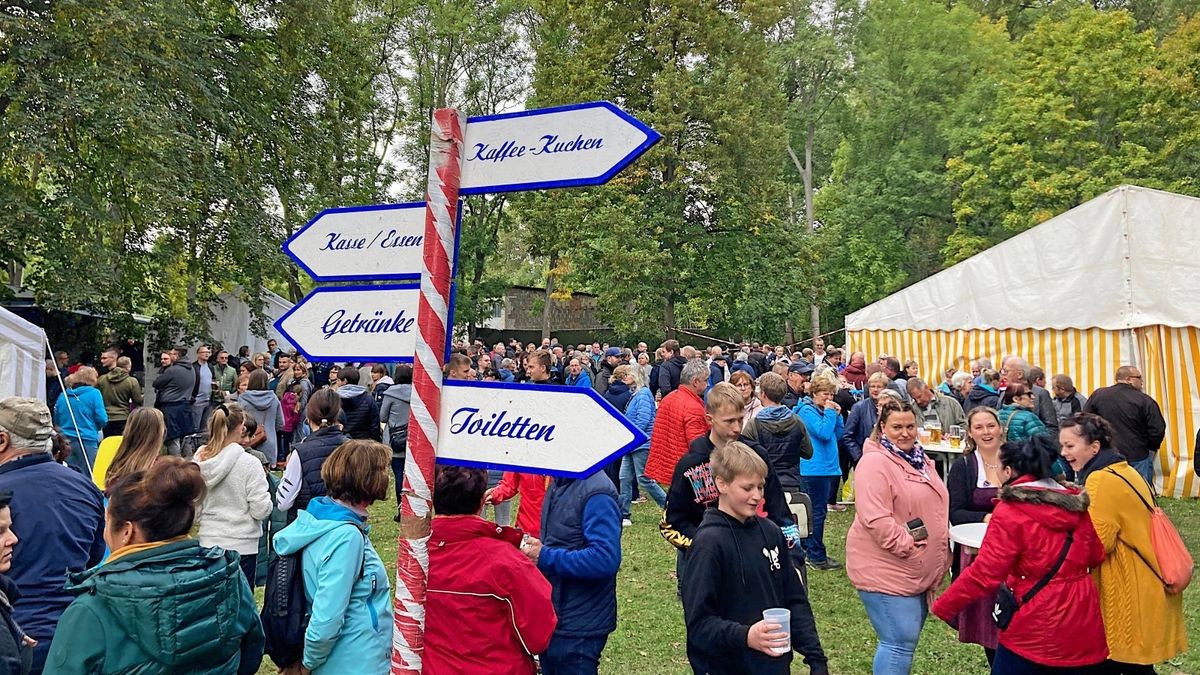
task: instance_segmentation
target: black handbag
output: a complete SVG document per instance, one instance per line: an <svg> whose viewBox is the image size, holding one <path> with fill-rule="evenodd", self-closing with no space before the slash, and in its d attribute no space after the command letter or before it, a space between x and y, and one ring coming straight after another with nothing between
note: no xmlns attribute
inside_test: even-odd
<svg viewBox="0 0 1200 675"><path fill-rule="evenodd" d="M1004 630L1009 627L1017 611L1043 589L1058 572L1064 562L1073 541L1073 532L1068 532L1062 549L1054 565L1022 598L1018 599L1012 589L1003 581L999 587L996 594L992 617L999 629Z"/></svg>

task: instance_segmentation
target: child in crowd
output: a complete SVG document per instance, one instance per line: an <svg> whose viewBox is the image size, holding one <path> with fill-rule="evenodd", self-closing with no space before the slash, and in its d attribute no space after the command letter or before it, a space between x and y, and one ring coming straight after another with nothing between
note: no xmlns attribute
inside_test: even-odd
<svg viewBox="0 0 1200 675"><path fill-rule="evenodd" d="M677 578L681 587L686 573L684 559L704 515L705 509L717 501L718 491L710 466L710 456L712 452L738 440L741 431L744 409L743 397L736 387L726 382L716 384L709 392L706 401L706 419L711 429L708 435L699 437L692 441L687 452L676 465L667 497L664 519L660 524L660 534L678 549L677 566ZM767 516L785 533L789 549L799 544L799 533L790 513L776 472L771 468L765 450L756 445L748 446L767 464L763 500Z"/></svg>
<svg viewBox="0 0 1200 675"><path fill-rule="evenodd" d="M757 515L769 471L767 462L751 447L735 440L711 451L711 473L719 494L717 508L708 508L694 536L687 558L687 572L682 594L687 630L687 653L694 672L713 675L751 673L785 675L790 672L791 650L779 653L788 643L788 630L763 618L763 610L774 608L790 610L791 647L802 654L813 675L827 675L827 660L822 650L808 596L787 551L789 544L778 525Z"/></svg>

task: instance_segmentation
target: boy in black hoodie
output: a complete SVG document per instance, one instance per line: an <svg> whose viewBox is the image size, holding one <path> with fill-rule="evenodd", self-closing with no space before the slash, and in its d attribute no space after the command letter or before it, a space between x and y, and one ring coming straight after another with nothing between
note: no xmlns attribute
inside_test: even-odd
<svg viewBox="0 0 1200 675"><path fill-rule="evenodd" d="M738 441L712 451L711 468L719 493L718 506L706 511L688 554L683 600L687 630L687 655L694 672L701 675L790 674L791 651L779 655L772 650L787 644L787 630L762 618L763 610L780 607L791 611L790 625L791 647L802 654L813 675L827 675L828 670L805 589L787 552L788 543L778 525L756 514L758 503L762 501L768 466L757 451Z"/></svg>
<svg viewBox="0 0 1200 675"><path fill-rule="evenodd" d="M709 463L711 453L737 440L742 429L743 399L736 387L728 383L718 383L708 393L706 403L706 419L711 429L709 434L695 439L690 443L688 451L676 465L667 495L663 519L660 525L660 534L680 551L677 563L677 575L682 586L685 573L684 559L707 508L717 502L718 492ZM799 552L799 531L792 518L777 474L768 463L763 500L768 517L782 529L788 541L789 548ZM766 451L756 444L748 444L765 462L769 461Z"/></svg>

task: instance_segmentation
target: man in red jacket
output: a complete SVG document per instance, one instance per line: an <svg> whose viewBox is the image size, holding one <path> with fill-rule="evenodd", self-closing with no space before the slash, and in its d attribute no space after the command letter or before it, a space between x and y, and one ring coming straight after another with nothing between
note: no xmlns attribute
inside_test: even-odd
<svg viewBox="0 0 1200 675"><path fill-rule="evenodd" d="M681 373L679 388L664 397L660 404L651 437L649 454L644 474L663 485L670 485L676 464L686 453L691 441L708 433L710 429L705 417L705 407L701 396L707 388L710 367L699 359L693 359L685 364Z"/></svg>

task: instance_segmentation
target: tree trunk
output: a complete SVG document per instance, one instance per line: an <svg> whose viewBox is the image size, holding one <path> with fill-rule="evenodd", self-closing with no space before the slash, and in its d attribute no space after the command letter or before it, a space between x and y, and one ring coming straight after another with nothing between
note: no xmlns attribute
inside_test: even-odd
<svg viewBox="0 0 1200 675"><path fill-rule="evenodd" d="M785 322L785 335L784 337L786 344L791 345L795 344L795 337L793 325L790 319L786 319Z"/></svg>
<svg viewBox="0 0 1200 675"><path fill-rule="evenodd" d="M675 304L673 293L668 293L664 298L664 326L667 339L676 339L676 334L675 327L676 327Z"/></svg>
<svg viewBox="0 0 1200 675"><path fill-rule="evenodd" d="M806 229L811 233L815 233L816 226L814 214L814 208L813 165L813 152L815 132L815 121L809 120L806 130L804 169L802 173L805 195L805 209ZM811 330L815 348L815 339L820 333L820 308L814 295L810 310Z"/></svg>
<svg viewBox="0 0 1200 675"><path fill-rule="evenodd" d="M555 276L555 270L557 266L558 258L558 254L552 254L549 261L543 310L541 338L545 340L550 338L550 327L551 307Z"/></svg>

